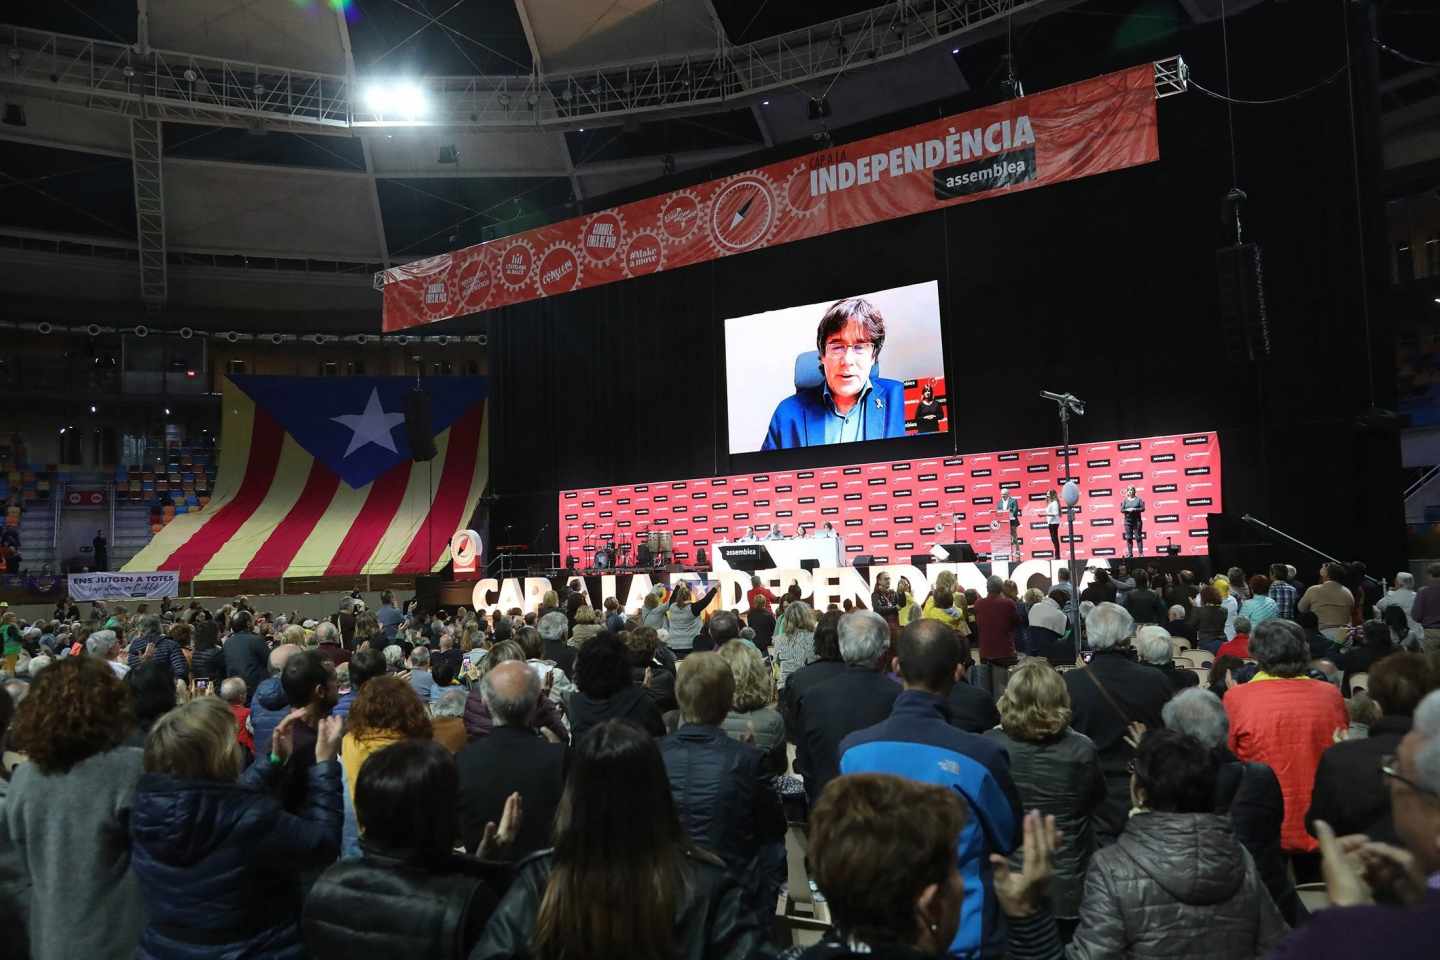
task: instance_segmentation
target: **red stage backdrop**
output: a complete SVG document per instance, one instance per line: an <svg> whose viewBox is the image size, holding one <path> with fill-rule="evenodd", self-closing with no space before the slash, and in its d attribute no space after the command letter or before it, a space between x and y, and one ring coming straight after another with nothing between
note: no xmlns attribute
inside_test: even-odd
<svg viewBox="0 0 1440 960"><path fill-rule="evenodd" d="M1024 560L1052 557L1043 511L1045 492L1063 482L1063 449L1057 446L1013 451L561 491L559 505L562 564L571 554L586 567L585 544L628 534L637 538L646 528L671 531L675 552L692 561L696 550L726 540L747 525L763 533L777 521L787 533L831 522L844 540L846 561L867 553L880 562L908 562L911 555L951 540L953 515L962 514L960 536L982 554L1006 542L1009 530L991 531L1001 491L1011 490L1022 505L1022 547ZM1125 487L1134 485L1146 502L1147 554L1152 555L1170 539L1186 555L1208 554L1206 514L1221 511L1221 460L1217 434L1211 432L1072 445L1071 467L1082 493L1075 520L1076 552L1080 558L1124 556L1120 504Z"/></svg>
<svg viewBox="0 0 1440 960"><path fill-rule="evenodd" d="M384 272L383 330L392 332L448 318L563 293L967 202L1155 161L1159 157L1153 65L1145 65L845 145L397 267Z"/></svg>

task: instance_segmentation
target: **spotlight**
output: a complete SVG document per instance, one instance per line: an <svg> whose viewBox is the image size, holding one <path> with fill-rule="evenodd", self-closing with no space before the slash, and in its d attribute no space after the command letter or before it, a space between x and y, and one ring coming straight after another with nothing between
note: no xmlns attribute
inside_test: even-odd
<svg viewBox="0 0 1440 960"><path fill-rule="evenodd" d="M184 71L183 76L186 82L192 83L196 81L198 77L198 75L194 69L190 68L186 68Z"/></svg>
<svg viewBox="0 0 1440 960"><path fill-rule="evenodd" d="M459 152L454 144L440 146L437 155L437 163L442 164L458 164L460 157Z"/></svg>
<svg viewBox="0 0 1440 960"><path fill-rule="evenodd" d="M814 120L818 120L830 117L832 111L827 97L812 98L809 100L808 113L809 119Z"/></svg>
<svg viewBox="0 0 1440 960"><path fill-rule="evenodd" d="M367 87L364 96L367 107L375 114L397 117L416 117L425 114L428 108L423 90L415 83L408 81L400 81L388 84L376 83Z"/></svg>
<svg viewBox="0 0 1440 960"><path fill-rule="evenodd" d="M89 409L91 414L95 414L97 411L96 405L92 404Z"/></svg>
<svg viewBox="0 0 1440 960"><path fill-rule="evenodd" d="M22 104L12 102L6 104L4 109L3 116L0 120L3 124L11 126L22 127L27 126L27 119Z"/></svg>
<svg viewBox="0 0 1440 960"><path fill-rule="evenodd" d="M164 407L164 415L166 416L170 416L171 412L170 408L166 407L165 409Z"/></svg>
<svg viewBox="0 0 1440 960"><path fill-rule="evenodd" d="M122 75L128 79L134 78L136 72L132 66L127 65L122 70Z"/></svg>
<svg viewBox="0 0 1440 960"><path fill-rule="evenodd" d="M761 101L761 105L763 106L767 106L767 108L770 104L770 100L766 99Z"/></svg>

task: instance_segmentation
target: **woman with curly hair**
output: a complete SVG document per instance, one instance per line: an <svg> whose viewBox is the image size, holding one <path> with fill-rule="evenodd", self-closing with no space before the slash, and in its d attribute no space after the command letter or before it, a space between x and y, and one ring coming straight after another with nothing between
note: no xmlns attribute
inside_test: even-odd
<svg viewBox="0 0 1440 960"><path fill-rule="evenodd" d="M985 734L1002 744L1010 755L1010 770L1025 810L1039 810L1042 815L1054 815L1063 837L1054 854L1054 875L1050 889L1050 902L1064 941L1068 941L1077 924L1087 866L1097 845L1092 816L1106 797L1106 785L1094 742L1070 728L1071 706L1068 690L1060 674L1043 658L1031 658L1012 670L1005 691L997 703L1002 725ZM1012 859L1013 865L1020 865L1019 852Z"/></svg>
<svg viewBox="0 0 1440 960"><path fill-rule="evenodd" d="M27 755L28 762L17 767L9 786L0 841L13 848L30 889L29 954L34 960L134 957L146 916L141 893L131 869L127 825L137 781L143 770L143 751L121 745L135 723L129 693L110 667L97 657L81 656L59 659L36 677L19 707L11 734L12 748Z"/></svg>
<svg viewBox="0 0 1440 960"><path fill-rule="evenodd" d="M725 642L717 652L730 668L734 678L734 694L731 708L722 724L722 728L730 737L743 741L751 741L763 754L761 772L769 776L784 774L788 766L784 721L773 705L775 697L773 673L756 647L747 641L736 639Z"/></svg>
<svg viewBox="0 0 1440 960"><path fill-rule="evenodd" d="M371 680L364 685L351 706L341 748L341 755L348 798L353 802L355 785L364 761L373 753L393 743L406 739L430 739L433 733L431 721L427 709L408 682L394 676L381 676Z"/></svg>

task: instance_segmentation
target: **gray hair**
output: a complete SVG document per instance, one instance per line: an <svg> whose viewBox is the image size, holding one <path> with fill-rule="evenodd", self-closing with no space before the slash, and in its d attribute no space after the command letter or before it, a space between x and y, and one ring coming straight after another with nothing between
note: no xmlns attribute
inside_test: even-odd
<svg viewBox="0 0 1440 960"><path fill-rule="evenodd" d="M1174 605L1169 608L1168 617L1170 620L1185 619L1188 613L1182 605Z"/></svg>
<svg viewBox="0 0 1440 960"><path fill-rule="evenodd" d="M445 691L431 707L431 715L436 718L449 717L463 717L465 705L468 694L464 688L453 688Z"/></svg>
<svg viewBox="0 0 1440 960"><path fill-rule="evenodd" d="M1193 737L1212 750L1223 746L1228 742L1229 724L1228 716L1219 697L1209 690L1192 687L1179 692L1162 707L1162 719L1166 728L1175 730Z"/></svg>
<svg viewBox="0 0 1440 960"><path fill-rule="evenodd" d="M493 723L497 726L527 726L538 701L541 683L538 672L532 668L526 671L527 677L522 695L517 698L507 698L498 693L495 688L489 672L480 681L481 696L488 707Z"/></svg>
<svg viewBox="0 0 1440 960"><path fill-rule="evenodd" d="M338 628L331 622L327 620L317 624L313 632L314 641L316 645L328 642L338 642Z"/></svg>
<svg viewBox="0 0 1440 960"><path fill-rule="evenodd" d="M1145 663L1160 666L1172 663L1172 638L1166 629L1157 625L1147 625L1139 630L1136 636L1135 646L1140 659Z"/></svg>
<svg viewBox="0 0 1440 960"><path fill-rule="evenodd" d="M28 665L27 675L33 680L42 670L50 665L53 661L51 657L43 654L30 658Z"/></svg>
<svg viewBox="0 0 1440 960"><path fill-rule="evenodd" d="M86 642L86 651L93 656L108 659L119 641L113 630L99 630L89 635Z"/></svg>
<svg viewBox="0 0 1440 960"><path fill-rule="evenodd" d="M846 664L874 667L888 650L890 638L889 625L883 617L871 611L860 610L842 615L838 625L839 645L842 658Z"/></svg>
<svg viewBox="0 0 1440 960"><path fill-rule="evenodd" d="M1273 617L1261 623L1250 637L1249 648L1251 654L1266 673L1281 677L1297 677L1305 671L1310 661L1310 649L1303 630L1296 622Z"/></svg>
<svg viewBox="0 0 1440 960"><path fill-rule="evenodd" d="M1002 592L1004 584L1003 578L997 575L992 575L987 578L986 585L986 590L988 594L997 594Z"/></svg>
<svg viewBox="0 0 1440 960"><path fill-rule="evenodd" d="M1402 571L1396 574L1395 581L1398 589L1413 589L1414 585L1414 576L1409 572Z"/></svg>
<svg viewBox="0 0 1440 960"><path fill-rule="evenodd" d="M1234 628L1237 633L1249 634L1252 628L1251 622L1249 618L1244 616L1236 616L1234 620Z"/></svg>
<svg viewBox="0 0 1440 960"><path fill-rule="evenodd" d="M220 685L219 692L220 698L230 703L243 703L245 699L247 690L245 680L239 677L230 677L223 680Z"/></svg>
<svg viewBox="0 0 1440 960"><path fill-rule="evenodd" d="M557 611L553 611L540 618L536 626L542 640L549 642L562 642L567 639L569 631L568 619L564 613Z"/></svg>
<svg viewBox="0 0 1440 960"><path fill-rule="evenodd" d="M161 632L161 621L159 616L155 615L147 615L140 620L139 631L142 636L157 634Z"/></svg>
<svg viewBox="0 0 1440 960"><path fill-rule="evenodd" d="M390 644L382 649L382 655L388 668L395 668L401 666L404 660L404 656L402 648L397 644Z"/></svg>
<svg viewBox="0 0 1440 960"><path fill-rule="evenodd" d="M1422 742L1415 752L1415 766L1417 783L1431 791L1440 792L1440 691L1432 691L1421 702L1414 712L1412 729Z"/></svg>
<svg viewBox="0 0 1440 960"><path fill-rule="evenodd" d="M430 665L430 654L427 646L418 645L413 648L409 659L414 667L425 667Z"/></svg>
<svg viewBox="0 0 1440 960"><path fill-rule="evenodd" d="M1109 650L1121 645L1126 638L1130 636L1134 623L1133 616L1126 610L1114 602L1102 602L1094 607L1085 617L1085 626L1090 646L1093 650Z"/></svg>

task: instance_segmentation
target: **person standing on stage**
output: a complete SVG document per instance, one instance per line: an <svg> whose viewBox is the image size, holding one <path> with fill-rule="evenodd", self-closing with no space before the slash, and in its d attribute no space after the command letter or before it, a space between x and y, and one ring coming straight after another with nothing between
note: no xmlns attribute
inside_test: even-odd
<svg viewBox="0 0 1440 960"><path fill-rule="evenodd" d="M1061 554L1060 549L1059 531L1060 519L1060 503L1055 490L1048 490L1044 510L1045 520L1054 551L1054 557L1059 558Z"/></svg>
<svg viewBox="0 0 1440 960"><path fill-rule="evenodd" d="M1020 547L1019 531L1020 523L1020 507L1018 502L1008 490L1001 494L998 510L1003 516L998 520L1003 523L1008 523L1009 541L1013 557L1018 558Z"/></svg>
<svg viewBox="0 0 1440 960"><path fill-rule="evenodd" d="M935 399L933 381L923 387L921 398L916 408L916 433L931 433L940 431L940 422L944 415L944 409L943 404Z"/></svg>
<svg viewBox="0 0 1440 960"><path fill-rule="evenodd" d="M1144 551L1143 538L1143 514L1146 508L1143 499L1139 497L1134 486L1129 486L1126 491L1120 507L1124 518L1124 537L1126 544L1126 557L1134 557L1134 545L1139 542L1142 556Z"/></svg>
<svg viewBox="0 0 1440 960"><path fill-rule="evenodd" d="M109 566L108 553L108 541L102 529L98 529L92 542L94 565L94 571L107 571Z"/></svg>

